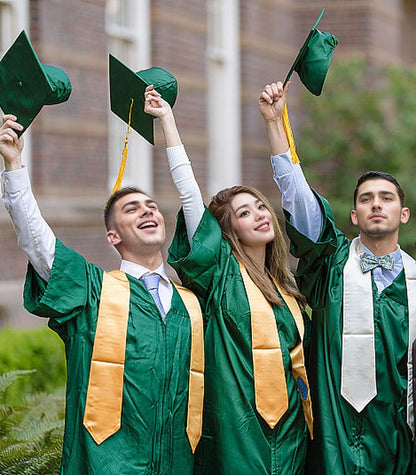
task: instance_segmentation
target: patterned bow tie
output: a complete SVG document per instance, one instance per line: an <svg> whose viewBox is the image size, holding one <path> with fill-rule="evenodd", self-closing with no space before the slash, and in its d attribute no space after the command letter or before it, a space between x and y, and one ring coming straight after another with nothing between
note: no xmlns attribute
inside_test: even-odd
<svg viewBox="0 0 416 475"><path fill-rule="evenodd" d="M394 260L392 255L390 254L380 257L366 253L360 254L360 265L362 272L367 272L378 266L380 266L388 270L392 270L394 265Z"/></svg>

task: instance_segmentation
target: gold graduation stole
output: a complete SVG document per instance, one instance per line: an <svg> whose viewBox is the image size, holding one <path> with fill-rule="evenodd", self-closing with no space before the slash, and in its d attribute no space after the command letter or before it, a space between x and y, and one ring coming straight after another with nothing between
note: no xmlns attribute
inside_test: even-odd
<svg viewBox="0 0 416 475"><path fill-rule="evenodd" d="M252 347L255 396L257 410L270 427L274 428L277 423L288 408L288 399L281 347L273 308L249 276L244 266L239 262L240 270L247 295L251 313ZM290 353L292 365L292 374L297 383L301 398L304 415L312 439L313 437L313 416L308 382L304 363L303 344L304 328L302 315L295 298L291 295L284 292L274 278L273 280L278 290L293 316L300 336L300 340Z"/></svg>
<svg viewBox="0 0 416 475"><path fill-rule="evenodd" d="M91 362L83 424L98 445L114 433L118 431L121 425L122 397L126 339L130 300L130 287L126 275L121 271L114 271L110 273L104 271L98 317Z"/></svg>
<svg viewBox="0 0 416 475"><path fill-rule="evenodd" d="M98 445L120 429L121 421L123 383L125 352L130 300L130 289L129 282L124 272L116 270L109 273L104 272L102 286L96 332L94 342L83 424ZM202 433L202 412L204 389L204 357L202 313L198 301L191 291L175 284L187 310L191 321L191 362L188 397L188 417L186 431L193 454Z"/></svg>
<svg viewBox="0 0 416 475"><path fill-rule="evenodd" d="M204 338L203 319L201 309L198 300L193 292L177 283L173 282L188 312L191 322L191 341L189 382L188 397L187 424L186 431L192 452L194 453L202 434L202 421L204 393Z"/></svg>
<svg viewBox="0 0 416 475"><path fill-rule="evenodd" d="M285 292L278 283L274 277L273 278L275 285L291 313L294 319L300 336L300 340L295 347L290 351L290 355L292 364L292 374L297 383L301 398L305 418L310 434L312 440L313 438L313 413L308 380L304 360L303 346L304 328L302 313L296 300L292 295Z"/></svg>

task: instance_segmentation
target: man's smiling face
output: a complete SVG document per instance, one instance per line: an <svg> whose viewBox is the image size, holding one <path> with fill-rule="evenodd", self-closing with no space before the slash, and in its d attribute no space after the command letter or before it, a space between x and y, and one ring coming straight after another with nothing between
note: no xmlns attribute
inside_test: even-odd
<svg viewBox="0 0 416 475"><path fill-rule="evenodd" d="M155 201L147 195L143 193L130 193L120 198L114 205L112 221L112 225L107 235L111 244L115 245L124 259L126 253L131 254L145 254L154 252L160 250L165 242L166 236L164 220Z"/></svg>

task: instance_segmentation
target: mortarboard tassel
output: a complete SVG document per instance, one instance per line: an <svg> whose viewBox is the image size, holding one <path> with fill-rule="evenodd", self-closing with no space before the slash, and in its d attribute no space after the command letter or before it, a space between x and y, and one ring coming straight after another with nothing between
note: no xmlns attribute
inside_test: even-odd
<svg viewBox="0 0 416 475"><path fill-rule="evenodd" d="M112 191L112 194L117 191L120 190L124 174L127 159L128 147L128 137L130 133L130 128L132 111L134 100L132 97L130 106L128 124L126 133L125 138L123 151L122 155L122 159L117 179Z"/></svg>
<svg viewBox="0 0 416 475"><path fill-rule="evenodd" d="M285 103L282 117L283 119L283 124L286 135L288 140L291 153L292 161L294 163L299 163L300 161L296 152L296 148L294 139L292 131L290 124L287 108L287 104Z"/></svg>

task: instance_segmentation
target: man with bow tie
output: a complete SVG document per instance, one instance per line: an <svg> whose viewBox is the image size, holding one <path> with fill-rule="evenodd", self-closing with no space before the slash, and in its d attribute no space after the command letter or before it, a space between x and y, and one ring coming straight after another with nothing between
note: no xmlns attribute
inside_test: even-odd
<svg viewBox="0 0 416 475"><path fill-rule="evenodd" d="M258 102L269 138L274 179L282 193L282 205L286 213L288 235L291 241L291 251L299 260L296 276L300 288L312 309L312 338L308 370L314 414L314 440L310 442L306 466L306 473L336 475L357 473L388 474L411 474L413 441L415 431L412 386L412 344L416 336L416 263L398 246L399 228L410 219L410 210L404 206L404 192L395 178L388 173L373 171L365 173L359 178L354 194L354 208L351 212L351 221L359 228L359 236L351 241L336 227L331 209L327 201L310 189L298 163L293 162L282 120L281 112L286 101L288 88L279 83L267 85Z"/></svg>

